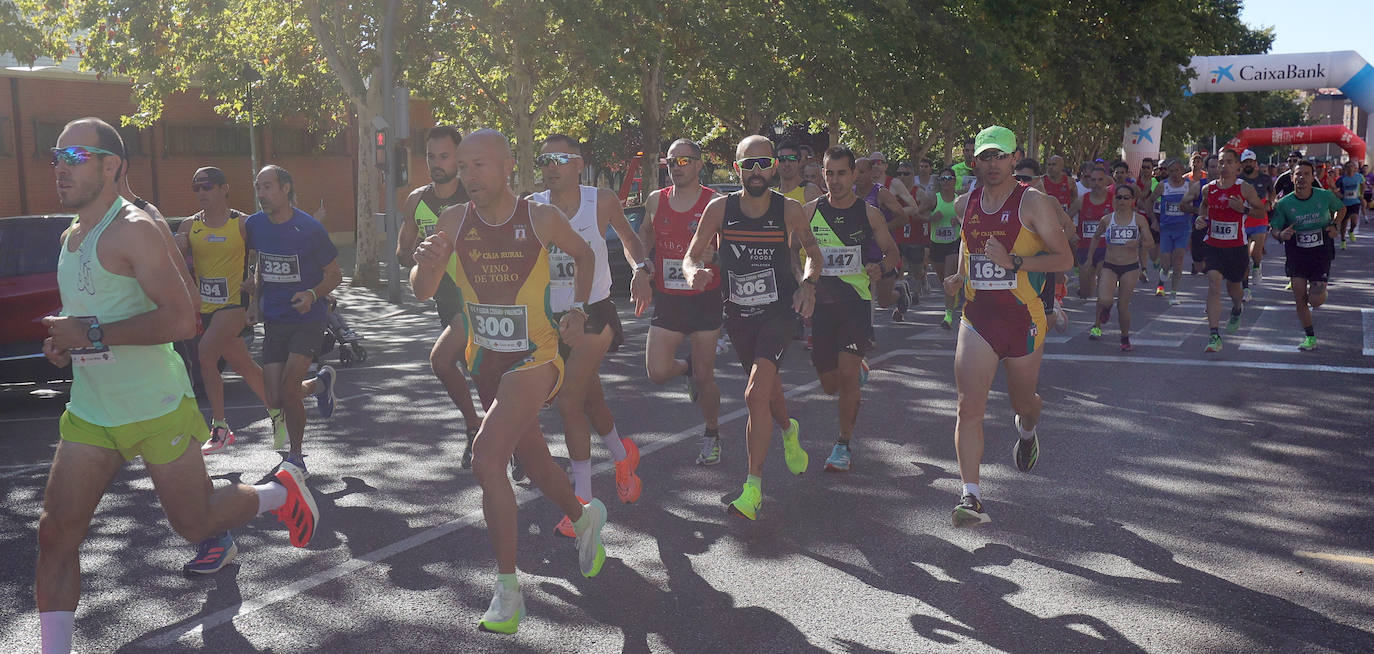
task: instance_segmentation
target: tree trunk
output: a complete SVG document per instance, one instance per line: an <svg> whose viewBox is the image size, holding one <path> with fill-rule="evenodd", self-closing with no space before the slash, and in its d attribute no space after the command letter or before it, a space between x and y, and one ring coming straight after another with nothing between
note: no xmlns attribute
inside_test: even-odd
<svg viewBox="0 0 1374 654"><path fill-rule="evenodd" d="M516 174L515 191L522 196L534 190L533 162L534 158L533 113L533 79L525 64L521 45L517 42L511 47L511 72L508 82L508 99L516 140Z"/></svg>
<svg viewBox="0 0 1374 654"><path fill-rule="evenodd" d="M358 137L356 213L355 240L355 261L351 285L359 287L380 288L381 282L379 261L383 258L384 234L380 232L375 213L381 210L381 194L382 175L376 166L376 153L371 144L373 137L373 118L382 112L381 92L377 80L381 79L380 70L373 70L373 82L367 90L364 103L354 102Z"/></svg>
<svg viewBox="0 0 1374 654"><path fill-rule="evenodd" d="M662 77L662 65L663 57L661 49L655 55L653 61L646 66L641 75L641 91L643 103L642 132L641 186L642 197L648 198L650 193L658 188L658 166L664 106L664 89Z"/></svg>

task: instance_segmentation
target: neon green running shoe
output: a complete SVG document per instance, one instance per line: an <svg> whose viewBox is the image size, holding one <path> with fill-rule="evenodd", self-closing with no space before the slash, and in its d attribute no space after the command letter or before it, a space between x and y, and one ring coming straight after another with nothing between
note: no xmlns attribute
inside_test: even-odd
<svg viewBox="0 0 1374 654"><path fill-rule="evenodd" d="M741 495L729 504L729 512L751 520L756 520L756 515L762 501L761 488L745 482Z"/></svg>
<svg viewBox="0 0 1374 654"><path fill-rule="evenodd" d="M494 633L513 634L517 632L520 619L525 615L525 607L520 589L506 589L502 582L496 581L494 595L489 608L483 616L478 626L480 630Z"/></svg>
<svg viewBox="0 0 1374 654"><path fill-rule="evenodd" d="M1317 349L1316 336L1306 336L1298 348L1302 351L1312 351Z"/></svg>
<svg viewBox="0 0 1374 654"><path fill-rule="evenodd" d="M1208 344L1204 350L1205 353L1216 353L1222 351L1222 340L1219 334L1211 334L1209 338Z"/></svg>
<svg viewBox="0 0 1374 654"><path fill-rule="evenodd" d="M790 472L795 475L801 475L806 471L809 464L809 456L799 444L799 422L795 419L789 419L789 428L783 431L783 441L785 462Z"/></svg>
<svg viewBox="0 0 1374 654"><path fill-rule="evenodd" d="M1093 325L1089 331L1089 336L1090 340L1096 340L1102 337L1103 333L1102 329L1097 325Z"/></svg>
<svg viewBox="0 0 1374 654"><path fill-rule="evenodd" d="M1228 333L1233 333L1237 331L1240 325L1241 319L1240 321L1241 316L1237 314L1232 314L1226 324L1225 328Z"/></svg>

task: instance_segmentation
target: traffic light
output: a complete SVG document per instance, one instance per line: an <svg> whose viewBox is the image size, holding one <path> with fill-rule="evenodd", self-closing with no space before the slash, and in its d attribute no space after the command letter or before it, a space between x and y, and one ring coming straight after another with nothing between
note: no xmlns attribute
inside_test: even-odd
<svg viewBox="0 0 1374 654"><path fill-rule="evenodd" d="M375 148L375 164L377 168L383 171L387 170L387 137L386 130L382 129L376 129L374 142Z"/></svg>
<svg viewBox="0 0 1374 654"><path fill-rule="evenodd" d="M408 171L409 153L406 147L398 145L394 149L394 153L396 164L396 180L393 187L405 187L408 183Z"/></svg>

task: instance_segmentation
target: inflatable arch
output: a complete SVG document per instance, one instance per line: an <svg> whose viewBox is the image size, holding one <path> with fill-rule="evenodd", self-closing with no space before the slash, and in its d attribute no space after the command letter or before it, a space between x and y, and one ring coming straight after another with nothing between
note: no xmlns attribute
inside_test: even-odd
<svg viewBox="0 0 1374 654"><path fill-rule="evenodd" d="M1246 129L1227 142L1226 147L1242 151L1252 146L1276 146L1321 143L1333 143L1338 145L1349 154L1352 161L1363 161L1366 156L1366 141L1344 125L1318 125L1291 127Z"/></svg>
<svg viewBox="0 0 1374 654"><path fill-rule="evenodd" d="M1357 106L1374 116L1374 68L1354 50L1320 53L1202 56L1193 57L1189 65L1196 73L1185 93L1192 94L1323 88L1337 88ZM1163 116L1145 116L1138 122L1126 128L1122 146L1127 162L1136 170L1142 158L1158 156ZM1371 119L1366 141L1374 141L1374 119ZM1358 156L1347 147L1353 159L1362 159L1366 154L1362 147Z"/></svg>

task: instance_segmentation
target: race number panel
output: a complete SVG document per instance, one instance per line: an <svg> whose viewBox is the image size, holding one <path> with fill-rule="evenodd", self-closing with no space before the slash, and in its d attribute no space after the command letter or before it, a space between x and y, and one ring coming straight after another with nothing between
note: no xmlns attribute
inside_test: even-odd
<svg viewBox="0 0 1374 654"><path fill-rule="evenodd" d="M862 259L860 246L821 246L823 266L821 275L834 277L857 274L863 271Z"/></svg>
<svg viewBox="0 0 1374 654"><path fill-rule="evenodd" d="M1323 244L1322 231L1312 231L1310 232L1298 232L1295 237L1297 246L1301 248L1313 248L1318 247Z"/></svg>
<svg viewBox="0 0 1374 654"><path fill-rule="evenodd" d="M1110 245L1119 246L1123 246L1139 237L1135 226L1109 226L1107 234L1107 240Z"/></svg>
<svg viewBox="0 0 1374 654"><path fill-rule="evenodd" d="M209 304L228 304L228 285L227 278L222 277L216 278L206 278L202 277L200 280L200 295L202 302Z"/></svg>
<svg viewBox="0 0 1374 654"><path fill-rule="evenodd" d="M1097 232L1100 226L1099 221L1090 221L1082 224L1083 232L1084 237L1089 238L1093 237Z"/></svg>
<svg viewBox="0 0 1374 654"><path fill-rule="evenodd" d="M975 290L1011 290L1017 288L1017 281L1016 276L1006 269L996 264L985 254L971 254L969 264L970 285Z"/></svg>
<svg viewBox="0 0 1374 654"><path fill-rule="evenodd" d="M939 241L945 243L952 242L956 236L956 229L952 226L941 226L934 231L934 238Z"/></svg>
<svg viewBox="0 0 1374 654"><path fill-rule="evenodd" d="M259 251L261 277L264 282L277 283L290 283L302 281L299 259L298 255L284 255L268 253Z"/></svg>
<svg viewBox="0 0 1374 654"><path fill-rule="evenodd" d="M1213 239L1220 240L1234 240L1238 238L1240 222L1234 222L1212 221L1210 228L1210 235Z"/></svg>
<svg viewBox="0 0 1374 654"><path fill-rule="evenodd" d="M685 278L683 259L666 259L662 261L662 276L664 288L674 290L691 290L691 286Z"/></svg>
<svg viewBox="0 0 1374 654"><path fill-rule="evenodd" d="M474 303L466 304L468 308L473 331L473 341L480 347L499 352L526 352L530 350L530 344L528 336L528 313L526 305L494 305Z"/></svg>
<svg viewBox="0 0 1374 654"><path fill-rule="evenodd" d="M562 251L553 247L548 256L550 271L550 286L554 288L572 288L574 284L575 268L574 258Z"/></svg>
<svg viewBox="0 0 1374 654"><path fill-rule="evenodd" d="M772 267L752 273L739 275L730 272L730 301L741 306L762 306L778 301L779 297L776 278Z"/></svg>

